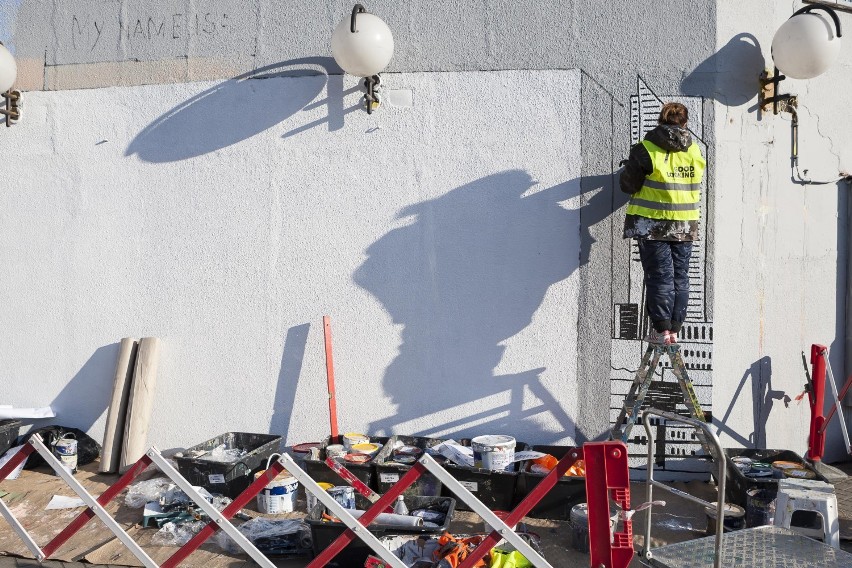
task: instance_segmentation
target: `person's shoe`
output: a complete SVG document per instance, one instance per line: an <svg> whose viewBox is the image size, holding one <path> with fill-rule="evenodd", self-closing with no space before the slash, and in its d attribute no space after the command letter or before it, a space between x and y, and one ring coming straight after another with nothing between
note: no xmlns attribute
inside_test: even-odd
<svg viewBox="0 0 852 568"><path fill-rule="evenodd" d="M651 329L651 330L645 338L645 341L651 344L658 345L666 345L666 339L669 333L668 331L660 332L655 329Z"/></svg>
<svg viewBox="0 0 852 568"><path fill-rule="evenodd" d="M677 344L677 335L675 332L667 331L666 330L664 338L664 344L668 346L669 345L673 345Z"/></svg>

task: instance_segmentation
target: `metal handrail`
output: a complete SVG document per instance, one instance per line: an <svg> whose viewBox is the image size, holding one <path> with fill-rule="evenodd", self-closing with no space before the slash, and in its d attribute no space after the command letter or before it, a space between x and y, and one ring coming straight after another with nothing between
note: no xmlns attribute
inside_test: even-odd
<svg viewBox="0 0 852 568"><path fill-rule="evenodd" d="M670 421L683 423L703 431L706 441L714 446L718 464L717 479L718 499L716 503L716 527L714 561L714 568L722 568L722 557L721 542L724 529L725 485L727 463L719 439L712 431L709 424L694 418L686 417L653 408L648 408L642 412L642 421L647 434L648 446L647 479L647 489L646 502L649 504L645 521L644 543L641 555L646 559L651 559L651 521L653 505L652 493L655 486L708 508L712 508L713 504L672 487L666 485L653 479L654 438L651 432L648 419L648 415L655 415Z"/></svg>

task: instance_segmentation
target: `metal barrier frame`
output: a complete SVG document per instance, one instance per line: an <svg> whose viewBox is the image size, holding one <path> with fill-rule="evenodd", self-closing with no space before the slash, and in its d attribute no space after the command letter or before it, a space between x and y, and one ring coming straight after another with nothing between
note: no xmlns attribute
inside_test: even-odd
<svg viewBox="0 0 852 568"><path fill-rule="evenodd" d="M586 468L586 493L588 512L589 548L592 566L596 568L627 568L634 556L632 519L627 515L621 515L623 530L617 533L611 524L610 511L610 500L615 501L622 512L630 511L630 485L627 447L622 441L589 442L583 446Z"/></svg>
<svg viewBox="0 0 852 568"><path fill-rule="evenodd" d="M714 553L714 568L722 568L722 554L721 545L724 527L724 516L726 473L727 463L724 455L724 451L718 438L713 432L709 424L696 419L682 416L654 408L648 408L642 412L642 419L648 442L647 465L647 488L646 501L649 505L647 511L644 530L644 543L641 555L646 559L651 559L652 555L651 546L651 521L653 506L653 488L657 487L690 501L708 508L712 508L713 504L682 491L664 484L653 479L655 439L651 432L648 417L652 415L660 417L670 421L683 423L703 431L716 451L718 456L717 484L718 498L716 505L717 524L716 529Z"/></svg>

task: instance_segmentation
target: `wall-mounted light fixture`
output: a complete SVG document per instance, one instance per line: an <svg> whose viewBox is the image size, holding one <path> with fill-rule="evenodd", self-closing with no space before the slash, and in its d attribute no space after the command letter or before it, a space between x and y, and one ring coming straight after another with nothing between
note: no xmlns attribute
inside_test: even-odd
<svg viewBox="0 0 852 568"><path fill-rule="evenodd" d="M795 95L778 93L778 83L789 77L796 79L810 79L822 74L829 68L839 54L842 33L839 19L835 11L825 5L810 5L797 10L777 31L772 42L771 51L774 64L774 72L764 71L760 77L762 89L759 95L759 105L762 110L768 110L768 105L772 105L773 115L796 108L798 102ZM813 12L823 9L830 17L834 25L823 15Z"/></svg>
<svg viewBox="0 0 852 568"><path fill-rule="evenodd" d="M799 173L798 152L798 99L796 95L779 93L778 84L788 77L796 79L809 79L821 75L832 65L839 53L842 33L839 19L835 11L827 6L814 4L799 9L777 30L772 42L771 51L774 64L774 71L771 75L767 69L760 76L761 90L759 94L759 108L763 111L768 111L770 104L775 115L781 112L791 113L791 161L792 179L799 184L819 184L835 182L815 182L807 177L808 170L804 169L804 175ZM825 11L830 18L815 12L815 10Z"/></svg>
<svg viewBox="0 0 852 568"><path fill-rule="evenodd" d="M391 30L383 20L376 16L367 12L363 5L356 3L350 16L341 21L334 30L331 43L331 48L334 59L343 70L352 75L366 78L364 83L366 90L365 100L367 112L370 113L379 106L380 102L377 88L380 82L379 73L385 69L393 56L394 44Z"/></svg>
<svg viewBox="0 0 852 568"><path fill-rule="evenodd" d="M19 91L10 90L16 80L17 70L17 66L14 58L7 48L0 41L0 92L5 100L5 109L0 107L0 114L4 115L7 128L20 117L20 108L19 104L21 95Z"/></svg>

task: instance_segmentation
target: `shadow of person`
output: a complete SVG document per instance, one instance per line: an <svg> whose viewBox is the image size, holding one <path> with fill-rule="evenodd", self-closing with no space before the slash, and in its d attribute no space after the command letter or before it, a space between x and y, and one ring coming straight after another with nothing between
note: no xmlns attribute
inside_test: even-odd
<svg viewBox="0 0 852 568"><path fill-rule="evenodd" d="M441 429L464 433L475 422L478 431L523 431L522 421L531 429L539 430L543 415L550 412L567 435L573 435L576 425L540 380L544 367L511 374L495 374L506 349L505 342L529 326L549 287L569 277L579 266L579 221L577 212L563 207L559 203L576 196L578 180L531 192L536 184L526 171L512 170L491 175L462 186L442 196L404 208L397 217L411 222L386 234L368 248L366 261L354 272L354 281L383 303L394 323L403 325L400 352L386 370L382 385L399 411L394 416L372 423L371 432L392 431L399 423L421 428L420 435L427 435ZM466 403L493 397L492 407L472 417L464 408ZM525 388L542 403L531 408L524 400Z"/></svg>
<svg viewBox="0 0 852 568"><path fill-rule="evenodd" d="M136 136L125 151L125 156L137 155L141 161L156 163L179 161L204 155L243 141L284 121L310 104L325 88L329 130L336 130L342 127L344 113L342 72L331 57L311 57L290 60L256 69L214 86L167 111ZM262 88L265 84L259 80L301 77L300 81L280 82L281 89Z"/></svg>
<svg viewBox="0 0 852 568"><path fill-rule="evenodd" d="M727 106L739 106L745 104L757 95L760 89L759 76L766 66L758 40L752 34L742 33L734 37L718 51L701 63L683 78L679 89L682 95L707 97Z"/></svg>

